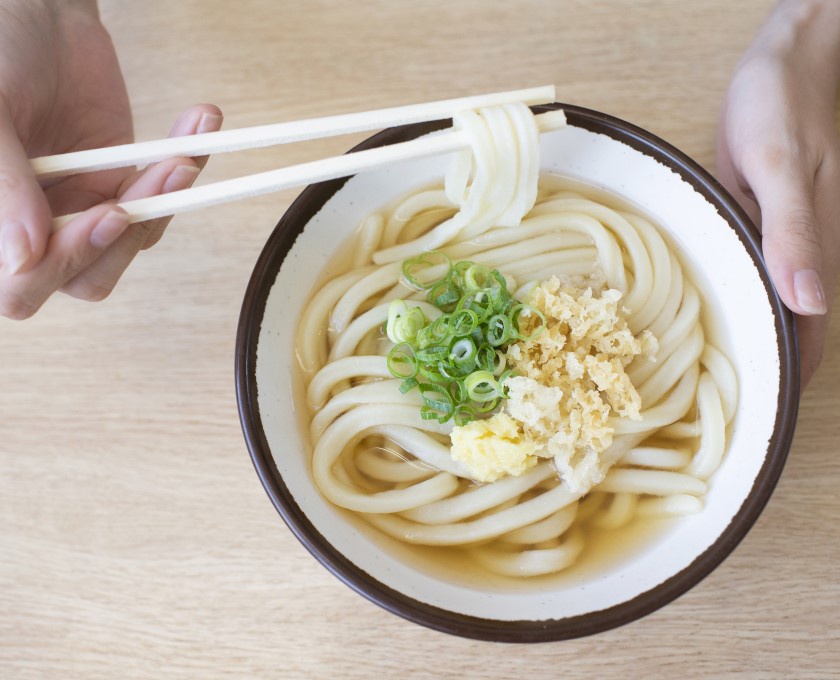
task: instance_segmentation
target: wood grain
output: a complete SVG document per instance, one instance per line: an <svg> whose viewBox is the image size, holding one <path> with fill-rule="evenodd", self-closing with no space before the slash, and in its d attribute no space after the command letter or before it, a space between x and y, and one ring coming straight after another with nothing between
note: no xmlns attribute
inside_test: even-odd
<svg viewBox="0 0 840 680"><path fill-rule="evenodd" d="M139 257L109 300L93 306L57 295L37 317L22 323L0 322L0 678L289 677L293 678L724 677L836 677L840 666L840 493L840 418L840 327L833 325L823 367L802 402L795 444L778 489L751 534L720 568L680 600L632 625L582 640L531 646L496 645L449 637L398 619L353 593L316 563L281 523L253 472L238 425L232 375L234 336L243 292L260 248L295 191L177 217L161 244ZM445 2L205 0L101 1L103 16L115 39L134 107L138 139L161 137L179 111L197 100L218 103L234 127L555 82L561 100L603 110L648 128L713 169L716 114L731 71L772 2L768 0L682 2L671 0ZM203 182L340 153L363 135L212 159Z"/></svg>

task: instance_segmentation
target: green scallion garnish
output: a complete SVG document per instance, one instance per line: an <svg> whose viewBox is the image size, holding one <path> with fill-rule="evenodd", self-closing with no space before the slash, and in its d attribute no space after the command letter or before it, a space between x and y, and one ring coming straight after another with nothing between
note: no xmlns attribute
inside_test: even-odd
<svg viewBox="0 0 840 680"><path fill-rule="evenodd" d="M539 310L513 299L508 292L505 278L498 270L470 261L453 262L443 253L433 251L405 261L402 266L403 280L412 289L426 292L426 300L444 313L430 323L421 308L403 300L395 300L390 304L386 333L395 346L388 353L387 366L393 376L402 380L400 387L402 394L418 387L424 399L420 417L429 420L435 419L442 423L452 418L456 425L463 425L474 419L477 414L491 412L506 396L504 382L513 372L506 369L505 347L513 342L532 340L545 328L545 317ZM522 315L528 318L536 317L537 322L529 324L530 333L521 333L519 320Z"/></svg>

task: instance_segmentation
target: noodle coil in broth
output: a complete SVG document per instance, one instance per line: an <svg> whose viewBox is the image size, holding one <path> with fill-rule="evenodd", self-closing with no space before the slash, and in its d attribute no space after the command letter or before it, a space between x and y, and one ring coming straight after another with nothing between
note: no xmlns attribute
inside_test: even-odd
<svg viewBox="0 0 840 680"><path fill-rule="evenodd" d="M311 416L312 473L319 491L335 505L356 513L382 533L403 542L453 550L493 573L516 578L558 573L577 562L593 529L618 531L638 517L672 517L700 511L708 483L725 453L726 429L736 412L737 380L727 356L707 340L701 293L658 228L640 214L611 206L578 186L573 191L550 176L539 177L538 130L531 113L523 104L458 114L454 122L469 135L473 148L455 158L442 186L420 189L386 211L368 216L356 235L346 269L315 291L299 323L297 348ZM384 333L393 301L403 300L431 323L443 313L423 292L405 283L403 262L435 249L453 263L470 262L500 271L514 301L531 304L538 284L554 280L556 294L587 290L596 303L614 291L627 338L653 337L652 351L617 361L641 403L637 417L624 417L614 408L600 414L609 434L602 451L586 450L594 466L590 475L575 479L576 459L532 455L522 470L486 481L453 452L458 425L451 419L421 418L425 395L417 389L400 390L403 381L389 370L388 354L395 344ZM591 390L608 393L589 380ZM578 408L568 393L569 409Z"/></svg>

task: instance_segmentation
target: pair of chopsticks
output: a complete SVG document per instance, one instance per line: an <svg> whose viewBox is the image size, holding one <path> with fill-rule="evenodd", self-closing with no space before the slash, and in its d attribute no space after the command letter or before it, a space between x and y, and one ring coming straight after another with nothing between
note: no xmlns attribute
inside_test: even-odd
<svg viewBox="0 0 840 680"><path fill-rule="evenodd" d="M151 163L178 156L192 157L262 147L448 118L460 111L517 102L531 105L552 102L555 98L554 85L535 88L467 97L378 110L158 140L35 158L30 161L36 176L44 179L86 172ZM344 177L409 159L415 159L465 149L470 143L463 132L452 130L442 134L324 159L119 204L129 214L131 222L138 222L312 183ZM541 133L559 128L566 122L563 113L557 110L536 116ZM76 215L67 215L54 218L53 230L59 230Z"/></svg>

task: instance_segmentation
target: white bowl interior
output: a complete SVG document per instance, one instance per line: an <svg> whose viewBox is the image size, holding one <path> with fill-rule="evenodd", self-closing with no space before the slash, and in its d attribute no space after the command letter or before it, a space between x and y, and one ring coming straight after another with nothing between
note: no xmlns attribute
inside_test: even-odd
<svg viewBox="0 0 840 680"><path fill-rule="evenodd" d="M713 300L719 317L718 338L734 363L739 382L739 401L724 462L712 479L703 512L679 520L640 551L590 577L553 580L539 588L496 588L452 582L401 558L401 551L383 548L383 542L326 501L313 486L306 457L309 446L299 426L300 413L293 394L295 323L333 248L350 237L364 216L414 189L441 180L449 158L444 157L408 162L400 167L366 173L350 179L306 226L284 261L269 297L258 341L256 371L259 409L266 437L276 465L296 503L322 535L344 556L373 578L415 600L453 612L494 620L547 620L585 614L628 602L685 569L721 535L743 504L765 460L776 417L780 385L779 349L770 301L755 264L733 230L708 201L677 174L657 160L605 135L572 126L541 136L542 169L580 180L637 205L667 232L696 279L702 279L706 300Z"/></svg>

